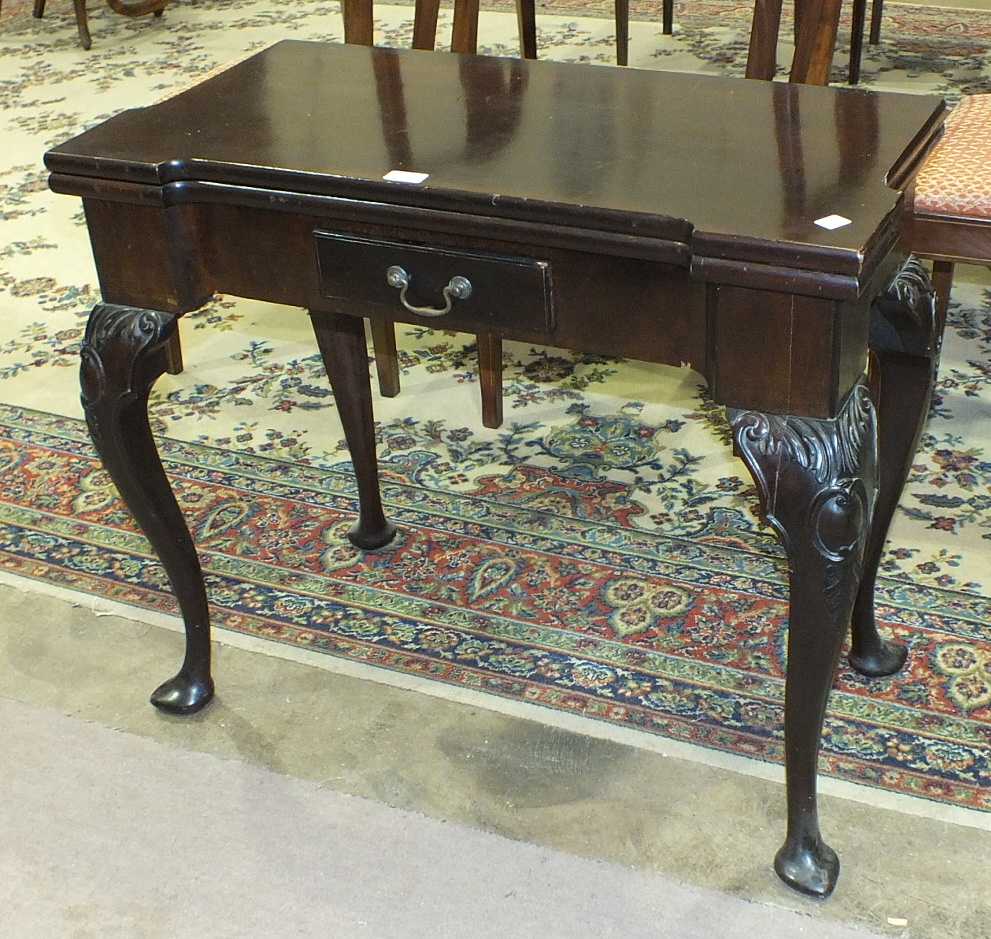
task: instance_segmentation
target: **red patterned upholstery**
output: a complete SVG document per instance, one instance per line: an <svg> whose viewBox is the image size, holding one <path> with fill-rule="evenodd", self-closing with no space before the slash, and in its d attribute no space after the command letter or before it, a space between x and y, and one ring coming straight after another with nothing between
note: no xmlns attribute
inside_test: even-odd
<svg viewBox="0 0 991 939"><path fill-rule="evenodd" d="M943 136L925 162L917 177L915 186L914 207L915 214L968 219L991 220L991 93L968 96L953 110L947 119Z"/></svg>

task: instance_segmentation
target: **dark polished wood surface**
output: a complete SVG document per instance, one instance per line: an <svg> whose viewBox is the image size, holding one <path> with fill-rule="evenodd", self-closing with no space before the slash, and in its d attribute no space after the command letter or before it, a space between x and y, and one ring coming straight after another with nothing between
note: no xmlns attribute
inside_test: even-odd
<svg viewBox="0 0 991 939"><path fill-rule="evenodd" d="M594 67L577 74L570 65L346 46L333 49L314 43L284 42L183 94L151 108L126 112L49 154L48 164L55 172L92 176L97 159L101 178L157 185L190 180L360 198L586 227L678 241L724 238L717 253L730 257L749 254L749 241L772 246L813 270L856 272L880 217L897 208L899 197L885 179L906 153L905 126L913 125L925 142L943 114L939 100L920 96L888 95L650 71ZM394 168L431 174L425 185L412 188L381 181ZM835 213L849 217L853 224L830 233L813 225L815 219ZM783 132L796 141L787 161L780 158L778 139ZM368 114L341 133L342 115Z"/></svg>
<svg viewBox="0 0 991 939"><path fill-rule="evenodd" d="M93 440L111 477L164 564L185 618L187 645L183 666L152 695L157 708L191 714L213 697L207 599L195 548L159 459L146 414L149 390L165 369L179 318L218 292L308 308L354 463L360 505L351 539L371 551L394 537L379 492L364 317L379 329L398 320L479 334L484 379L497 388L497 339L504 337L691 367L704 376L713 399L727 406L737 451L753 474L765 515L788 548L791 592L786 692L787 834L774 868L791 887L820 897L830 894L840 863L819 833L815 772L825 707L845 635L853 627L852 663L866 675L890 674L901 666L906 651L878 635L873 612L873 577L931 394L940 326L925 273L898 255L903 187L938 134L945 107L939 99L645 71L285 41L173 99L114 118L47 153L53 190L83 197L103 299L91 315L82 354L83 403ZM383 180L393 169L429 174L419 184ZM831 232L814 222L835 213L851 221Z"/></svg>

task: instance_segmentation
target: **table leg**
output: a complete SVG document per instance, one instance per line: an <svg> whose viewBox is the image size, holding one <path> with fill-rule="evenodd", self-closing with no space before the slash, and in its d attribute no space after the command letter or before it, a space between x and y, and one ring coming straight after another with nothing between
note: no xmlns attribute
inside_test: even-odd
<svg viewBox="0 0 991 939"><path fill-rule="evenodd" d="M871 378L878 409L879 437L879 493L865 554L864 573L853 614L850 664L860 673L874 678L898 672L906 660L907 648L881 636L876 625L874 599L877 574L888 531L919 444L937 374L940 345L946 310L937 308L933 286L922 264L914 257L905 264L872 308L871 339Z"/></svg>
<svg viewBox="0 0 991 939"><path fill-rule="evenodd" d="M395 526L385 517L380 493L368 355L363 319L338 313L310 310L311 320L334 396L353 463L359 499L359 517L347 536L354 545L365 550L373 550L387 544L395 536Z"/></svg>
<svg viewBox="0 0 991 939"><path fill-rule="evenodd" d="M80 373L83 407L93 443L113 483L162 562L178 600L185 624L185 657L179 672L156 690L150 699L158 709L171 714L190 714L203 708L213 697L214 687L211 675L209 612L201 569L194 544L165 473L148 422L147 405L150 388L167 367L167 347L176 334L177 316L169 313L101 303L93 308L83 342Z"/></svg>
<svg viewBox="0 0 991 939"><path fill-rule="evenodd" d="M786 839L775 859L775 871L790 886L809 895L825 897L833 891L839 872L839 858L820 836L816 789L818 755L827 699L833 682L860 578L863 553L877 487L877 432L873 402L865 383L856 386L836 419L812 419L772 415L753 411L730 411L736 449L752 473L760 494L764 515L782 539L789 557L791 598L785 702L785 734L788 819Z"/></svg>

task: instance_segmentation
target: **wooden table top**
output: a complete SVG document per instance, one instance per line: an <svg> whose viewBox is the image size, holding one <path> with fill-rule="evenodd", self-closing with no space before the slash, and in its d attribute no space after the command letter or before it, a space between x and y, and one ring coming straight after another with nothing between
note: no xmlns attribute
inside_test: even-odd
<svg viewBox="0 0 991 939"><path fill-rule="evenodd" d="M184 93L149 107L127 111L47 153L56 191L92 196L101 179L158 188L198 181L275 191L360 199L615 232L690 245L687 255L757 260L846 273L858 272L883 220L896 213L901 197L896 190L938 133L945 107L938 98L634 69L305 42L283 41ZM428 174L424 183L413 185L382 180L393 169ZM836 213L852 222L831 232L813 223Z"/></svg>

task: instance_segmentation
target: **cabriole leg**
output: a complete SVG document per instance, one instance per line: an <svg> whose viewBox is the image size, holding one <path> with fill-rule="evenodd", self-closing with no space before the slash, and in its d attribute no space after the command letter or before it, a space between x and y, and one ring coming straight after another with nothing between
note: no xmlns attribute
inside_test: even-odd
<svg viewBox="0 0 991 939"><path fill-rule="evenodd" d="M906 660L907 648L879 634L875 615L875 591L877 574L887 535L915 455L927 416L937 373L939 352L946 310L935 307L935 292L925 270L918 260L910 257L872 308L871 337L871 383L878 409L879 441L879 494L864 560L864 574L853 613L850 663L859 673L873 678L897 673Z"/></svg>
<svg viewBox="0 0 991 939"><path fill-rule="evenodd" d="M395 526L385 517L380 492L367 346L363 319L334 312L310 311L311 320L342 423L355 472L359 503L359 518L347 535L355 546L368 551L380 548L392 540L396 531Z"/></svg>
<svg viewBox="0 0 991 939"><path fill-rule="evenodd" d="M82 403L92 440L108 474L163 565L177 597L185 624L186 649L181 670L154 692L150 700L159 709L170 714L190 714L203 708L214 696L214 684L211 676L209 612L201 569L195 547L161 462L148 421L147 406L150 389L166 367L166 348L176 332L177 317L170 313L99 303L91 313L84 338L80 373Z"/></svg>
<svg viewBox="0 0 991 939"><path fill-rule="evenodd" d="M781 537L789 558L791 599L785 703L785 732L788 821L786 840L775 858L775 871L790 887L819 898L831 894L839 874L839 859L821 837L817 804L817 765L825 710L860 579L863 551L876 492L876 429L873 404L865 384L856 385L837 419L823 420L770 415L759 412L730 411L737 451L750 469L760 493L764 515Z"/></svg>

